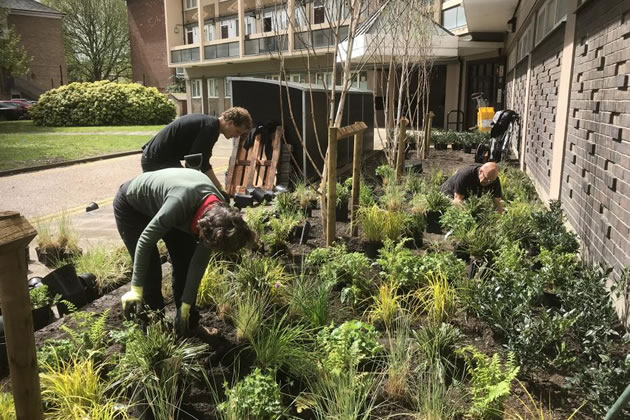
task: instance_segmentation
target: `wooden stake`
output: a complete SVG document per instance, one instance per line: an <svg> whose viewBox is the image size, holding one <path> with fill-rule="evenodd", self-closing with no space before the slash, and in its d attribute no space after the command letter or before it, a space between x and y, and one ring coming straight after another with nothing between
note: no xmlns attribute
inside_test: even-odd
<svg viewBox="0 0 630 420"><path fill-rule="evenodd" d="M37 233L24 217L16 212L0 212L0 301L2 305L4 326L13 396L18 420L43 420L43 410L41 398L31 307L27 282L27 269L24 257L24 249L30 243Z"/></svg>
<svg viewBox="0 0 630 420"><path fill-rule="evenodd" d="M327 165L328 173L327 180L328 184L327 199L326 235L326 245L331 246L335 240L336 232L336 190L337 168L337 151L338 147L337 134L337 128L333 127L329 127L328 132L328 160Z"/></svg>
<svg viewBox="0 0 630 420"><path fill-rule="evenodd" d="M353 163L353 168L352 179L353 183L352 187L351 210L351 236L355 237L358 236L358 216L359 202L360 188L361 168L363 144L363 131L354 135Z"/></svg>
<svg viewBox="0 0 630 420"><path fill-rule="evenodd" d="M402 118L400 122L399 134L398 139L398 147L396 167L396 180L399 182L402 176L405 158L406 132L409 122L406 118Z"/></svg>

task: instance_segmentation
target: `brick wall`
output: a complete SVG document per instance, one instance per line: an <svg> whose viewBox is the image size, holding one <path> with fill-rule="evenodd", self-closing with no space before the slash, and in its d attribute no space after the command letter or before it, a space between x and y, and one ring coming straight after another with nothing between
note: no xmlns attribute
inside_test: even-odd
<svg viewBox="0 0 630 420"><path fill-rule="evenodd" d="M174 74L174 69L168 68L164 4L162 0L127 0L129 30L130 30L132 68L133 80L148 86L153 86L163 91L170 82L169 78Z"/></svg>
<svg viewBox="0 0 630 420"><path fill-rule="evenodd" d="M575 41L575 59L572 80L561 194L561 199L570 223L574 227L584 243L587 256L596 261L603 261L618 268L630 264L630 93L628 89L630 60L630 2L622 0L594 0L578 10Z"/></svg>
<svg viewBox="0 0 630 420"><path fill-rule="evenodd" d="M8 23L15 26L16 31L21 37L21 42L33 59L29 67L30 71L24 79L39 90L44 91L61 86L61 82L68 83L67 77L61 19L10 14L8 18Z"/></svg>
<svg viewBox="0 0 630 420"><path fill-rule="evenodd" d="M558 90L560 80L561 60L564 36L564 26L562 25L540 43L532 53L531 62L531 75L526 140L526 166L538 185L549 195L551 175L552 151L554 136Z"/></svg>

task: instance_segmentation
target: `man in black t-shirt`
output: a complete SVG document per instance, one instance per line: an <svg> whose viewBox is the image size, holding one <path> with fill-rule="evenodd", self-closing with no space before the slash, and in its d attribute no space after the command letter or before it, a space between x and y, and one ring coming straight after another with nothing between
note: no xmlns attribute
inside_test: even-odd
<svg viewBox="0 0 630 420"><path fill-rule="evenodd" d="M186 155L202 153L202 164L201 169L219 189L223 189L212 168L210 161L212 150L221 133L228 139L239 137L250 130L252 123L251 116L245 108L233 107L223 112L219 118L202 114L191 114L181 117L169 124L161 130L146 144L142 147L143 151L141 162L143 173L171 167L182 167L180 162Z"/></svg>
<svg viewBox="0 0 630 420"><path fill-rule="evenodd" d="M460 204L471 195L480 196L485 193L491 193L496 209L500 213L504 212L501 200L502 194L501 185L498 176L498 165L492 161L484 164L473 164L460 169L444 183L441 187L442 192L452 198L455 204Z"/></svg>

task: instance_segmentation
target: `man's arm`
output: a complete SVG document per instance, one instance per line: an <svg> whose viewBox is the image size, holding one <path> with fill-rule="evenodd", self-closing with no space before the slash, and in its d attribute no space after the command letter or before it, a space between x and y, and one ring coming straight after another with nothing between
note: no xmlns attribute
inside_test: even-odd
<svg viewBox="0 0 630 420"><path fill-rule="evenodd" d="M503 213L504 209L503 208L501 197L494 197L493 200L496 210L499 213Z"/></svg>
<svg viewBox="0 0 630 420"><path fill-rule="evenodd" d="M456 192L454 194L454 198L453 203L457 205L461 205L463 204L465 199L464 195L463 195Z"/></svg>
<svg viewBox="0 0 630 420"><path fill-rule="evenodd" d="M212 182L219 190L223 191L223 187L219 180L218 179L212 167L210 167L205 173Z"/></svg>

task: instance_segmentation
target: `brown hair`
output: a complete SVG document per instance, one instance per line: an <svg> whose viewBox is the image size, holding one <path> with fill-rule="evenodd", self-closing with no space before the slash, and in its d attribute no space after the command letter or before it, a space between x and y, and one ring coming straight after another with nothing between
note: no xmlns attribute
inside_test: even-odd
<svg viewBox="0 0 630 420"><path fill-rule="evenodd" d="M239 107L233 107L224 111L221 115L225 121L232 121L235 126L247 129L251 129L253 124L252 119L249 113L245 108Z"/></svg>
<svg viewBox="0 0 630 420"><path fill-rule="evenodd" d="M199 239L207 248L218 251L225 252L233 252L239 250L253 240L254 235L238 210L231 207L224 203L216 203L204 212L198 222Z"/></svg>

